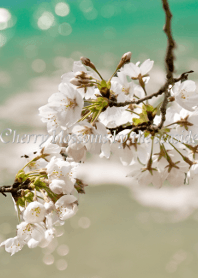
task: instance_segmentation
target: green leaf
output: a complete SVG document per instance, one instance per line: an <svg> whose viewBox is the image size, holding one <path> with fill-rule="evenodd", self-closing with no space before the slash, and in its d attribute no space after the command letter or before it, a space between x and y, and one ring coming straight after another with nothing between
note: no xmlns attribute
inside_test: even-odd
<svg viewBox="0 0 198 278"><path fill-rule="evenodd" d="M150 132L146 131L145 130L144 135L145 138L149 136L150 134Z"/></svg>
<svg viewBox="0 0 198 278"><path fill-rule="evenodd" d="M25 200L27 200L27 202L30 202L28 203L33 202L34 197L34 193L32 192L30 192L26 194L25 196Z"/></svg>
<svg viewBox="0 0 198 278"><path fill-rule="evenodd" d="M133 118L133 121L134 125L138 125L144 122L142 119L138 118Z"/></svg>
<svg viewBox="0 0 198 278"><path fill-rule="evenodd" d="M25 207L25 199L23 196L22 198L18 198L16 205L17 203L17 206Z"/></svg>
<svg viewBox="0 0 198 278"><path fill-rule="evenodd" d="M107 84L105 80L102 80L101 83L101 87L107 87Z"/></svg>
<svg viewBox="0 0 198 278"><path fill-rule="evenodd" d="M111 82L109 80L107 83L107 88L110 89L111 87Z"/></svg>

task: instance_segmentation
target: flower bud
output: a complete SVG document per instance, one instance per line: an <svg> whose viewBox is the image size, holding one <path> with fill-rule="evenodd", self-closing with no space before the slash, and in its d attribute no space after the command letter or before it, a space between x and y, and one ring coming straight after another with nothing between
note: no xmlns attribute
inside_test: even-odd
<svg viewBox="0 0 198 278"><path fill-rule="evenodd" d="M94 65L90 60L91 59L89 59L85 57L81 57L80 59L84 65L89 67L95 70L96 69Z"/></svg>
<svg viewBox="0 0 198 278"><path fill-rule="evenodd" d="M126 52L128 53L123 54L123 56L122 56L120 61L117 67L117 69L119 69L126 63L130 62L131 57L132 53L130 52Z"/></svg>
<svg viewBox="0 0 198 278"><path fill-rule="evenodd" d="M168 98L168 101L171 102L175 101L175 97L173 96L172 96Z"/></svg>
<svg viewBox="0 0 198 278"><path fill-rule="evenodd" d="M76 79L77 78L72 78L70 81L70 83L76 86L80 86L81 84L80 80Z"/></svg>
<svg viewBox="0 0 198 278"><path fill-rule="evenodd" d="M91 61L89 61L91 60L85 57L81 57L80 59L85 66L90 66Z"/></svg>
<svg viewBox="0 0 198 278"><path fill-rule="evenodd" d="M126 62L130 62L131 57L132 53L130 52L128 52L124 54L123 55L121 59Z"/></svg>
<svg viewBox="0 0 198 278"><path fill-rule="evenodd" d="M76 72L75 77L79 79L89 79L87 80L93 79L91 76L86 73L82 71L80 72Z"/></svg>

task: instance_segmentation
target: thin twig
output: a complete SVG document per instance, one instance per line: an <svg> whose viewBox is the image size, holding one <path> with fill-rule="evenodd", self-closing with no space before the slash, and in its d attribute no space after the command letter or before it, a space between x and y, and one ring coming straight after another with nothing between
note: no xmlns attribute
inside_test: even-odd
<svg viewBox="0 0 198 278"><path fill-rule="evenodd" d="M174 66L174 52L173 52L176 45L172 35L171 25L172 15L169 5L168 0L162 0L163 8L165 13L166 19L164 30L165 33L167 37L167 48L165 60L166 65L167 79L166 83L161 87L159 91L136 101L127 102L123 103L111 103L110 101L110 106L114 106L121 107L132 104L137 104L141 103L146 100L156 97L164 93L164 99L162 105L160 109L161 113L161 120L159 124L155 129L155 132L162 128L164 123L166 119L166 112L168 101L169 95L170 97L169 87L170 85L174 85L174 83L185 78L187 78L188 74L192 72L192 71L184 73L180 76L180 78L175 79L173 78ZM147 125L146 129L148 130L149 128Z"/></svg>
<svg viewBox="0 0 198 278"><path fill-rule="evenodd" d="M166 20L165 24L164 31L167 37L168 42L166 56L165 61L166 63L167 79L172 83L174 68L174 61L175 57L173 52L176 45L172 35L171 25L172 15L169 5L168 0L162 0L163 8L166 16Z"/></svg>
<svg viewBox="0 0 198 278"><path fill-rule="evenodd" d="M168 103L168 99L170 95L170 93L168 89L165 91L164 98L164 99L160 109L161 115L161 120L158 126L158 129L161 129L162 128L164 123L166 119L166 111Z"/></svg>
<svg viewBox="0 0 198 278"><path fill-rule="evenodd" d="M113 101L109 100L109 103L110 107L114 106L119 107L123 107L127 105L133 104L137 104L137 105L144 102L145 101L154 98L152 97L157 97L161 95L168 89L169 85L170 85L168 79L165 84L156 92L143 98L136 100L124 102L120 102L120 103ZM188 79L188 74L195 72L191 70L190 71L182 73L180 76L181 77L175 78L173 80L173 84L174 84L179 81L183 81Z"/></svg>
<svg viewBox="0 0 198 278"><path fill-rule="evenodd" d="M27 189L32 190L31 186L30 185L30 181L28 178L26 181L22 183L16 182L12 185L8 186L4 186L6 185L0 187L0 193L4 195L6 198L6 193L10 193L14 196L17 196L21 194L21 190L24 189L24 190Z"/></svg>
<svg viewBox="0 0 198 278"><path fill-rule="evenodd" d="M170 95L169 89L169 85L173 85L174 83L173 73L174 71L174 61L175 57L174 56L174 52L173 52L176 45L172 35L171 25L172 15L168 2L168 0L162 0L163 6L164 11L166 16L166 21L164 29L164 31L167 37L167 49L165 61L166 63L167 81L167 89L165 90L164 99L160 110L161 112L161 120L158 126L159 129L161 129L166 119L166 111L168 103L168 98Z"/></svg>

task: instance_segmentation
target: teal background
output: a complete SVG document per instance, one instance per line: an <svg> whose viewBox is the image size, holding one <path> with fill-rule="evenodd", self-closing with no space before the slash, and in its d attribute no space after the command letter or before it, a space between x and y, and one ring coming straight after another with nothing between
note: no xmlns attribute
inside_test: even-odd
<svg viewBox="0 0 198 278"><path fill-rule="evenodd" d="M38 96L32 92L32 84L37 85L38 78L44 77L45 82L57 77L56 88L62 74L72 69L72 60L78 60L82 55L90 58L100 70L107 69L108 73L113 71L123 53L132 51L132 62L149 58L155 61L155 70L163 69L166 46L166 37L162 30L165 18L160 0L127 0L115 1L88 0L66 1L70 8L70 13L64 17L57 16L54 11L56 4L60 1L38 1L32 0L20 1L1 0L0 7L8 9L16 22L13 27L0 31L7 41L0 49L0 111L15 96L19 96L23 93L29 94L27 106ZM58 239L60 243L69 245L69 254L62 258L57 254L56 249L52 252L55 262L47 267L43 262L44 251L38 248L33 250L27 248L12 257L0 247L0 272L2 277L9 277L18 276L22 278L31 277L100 278L138 277L143 278L164 278L168 277L181 278L196 278L198 270L198 236L197 215L195 211L187 220L176 223L172 221L168 213L158 209L144 207L134 201L129 190L118 185L103 185L95 187L90 184L86 195L81 197L79 211L77 215L64 225L65 235ZM198 77L198 38L197 34L198 26L198 2L191 0L169 0L173 16L173 34L177 43L176 56L176 74L190 70L195 70L192 79L196 81ZM0 220L0 235L2 240L15 235L15 227L17 221L10 195L6 198L0 196L1 201ZM16 156L14 148L11 154L1 157L1 184L9 184L13 182L14 176L12 170L13 164L17 168L17 160L12 161L12 155ZM1 128L17 126L19 131L33 130L37 124L29 121L29 125L16 124L16 120L23 111L16 112L13 108L11 115L5 112L1 118ZM53 13L55 20L54 25L47 30L40 30L37 25L38 16L40 11L47 11ZM59 25L65 22L72 26L72 31L70 35L64 36L59 33ZM35 72L32 68L32 63L37 59L43 60L45 67L42 72ZM67 260L68 266L66 270L61 271L57 270L57 262L61 259ZM85 216L90 220L91 226L86 228L80 227L78 220ZM1 154L9 147L0 143ZM28 111L29 115L37 114L37 108ZM10 160L10 167L4 168L5 160ZM21 107L20 99L15 103L15 107ZM62 66L61 61L65 58L67 59ZM42 91L38 98L43 97ZM46 130L43 124L42 131ZM43 104L47 101L44 97Z"/></svg>
<svg viewBox="0 0 198 278"><path fill-rule="evenodd" d="M100 68L104 67L104 62L110 53L108 67L112 70L115 63L111 62L112 58L117 62L124 52L131 51L133 54L133 60L147 58L154 59L156 64L163 66L164 53L166 46L166 38L162 30L164 23L164 15L160 0L147 0L97 1L91 1L92 5L96 11L97 17L93 20L87 20L85 15L92 12L84 13L79 6L83 0L71 1L66 1L70 7L70 13L65 17L57 16L54 11L54 7L58 1L8 1L2 0L0 6L8 9L17 20L13 27L0 32L6 36L8 41L4 46L0 48L0 66L1 70L8 72L10 76L10 85L6 88L1 88L0 100L2 101L26 87L31 77L39 75L31 70L31 63L36 59L43 59L46 64L46 70L42 74L49 75L56 70L54 63L54 58L58 56L65 57L72 57L77 61L79 58L79 53L92 59L96 64ZM172 11L174 15L173 22L173 29L174 37L178 43L178 48L176 52L181 72L186 64L186 60L196 59L198 43L197 36L198 23L197 19L198 5L198 1L188 0L171 0L170 3ZM55 17L56 24L51 28L45 31L39 29L34 17L41 9L52 13ZM70 23L73 32L67 36L63 36L58 33L58 26L64 22ZM84 0L84 10L89 11L90 7L89 2ZM28 58L26 51L27 47L32 50Z"/></svg>

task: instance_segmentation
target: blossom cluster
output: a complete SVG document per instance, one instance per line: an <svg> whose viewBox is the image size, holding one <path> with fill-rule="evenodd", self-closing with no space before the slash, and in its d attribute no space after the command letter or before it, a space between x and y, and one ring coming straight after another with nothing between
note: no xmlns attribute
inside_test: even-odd
<svg viewBox="0 0 198 278"><path fill-rule="evenodd" d="M20 170L16 176L14 185L20 188L17 192L12 194L16 211L17 211L20 223L17 227L17 233L16 237L4 241L1 245L5 245L6 251L11 253L11 255L19 251L27 244L29 248L33 248L37 246L44 248L48 246L56 234L56 226L63 225L65 220L69 218L75 214L77 210L78 200L77 191L75 188L84 190L79 181L75 176L76 170L78 163L66 161L61 154L61 147L57 145L53 144L48 141L40 152L37 153L37 156L31 159L27 156L29 160L22 170Z"/></svg>
<svg viewBox="0 0 198 278"><path fill-rule="evenodd" d="M37 152L33 157L29 156L27 164L17 174L15 180L15 188L19 188L11 194L21 223L17 227L17 234L15 238L9 239L2 243L7 251L13 254L20 250L26 244L31 248L38 246L44 247L48 245L56 234L56 225L63 225L65 220L76 214L78 203L78 193L84 193L85 184L77 178L76 171L80 164L86 161L87 153L94 154L109 159L112 154L116 155L124 166L131 166L131 172L127 175L141 185L151 185L161 187L165 181L175 186L189 183L194 180L198 171L198 145L195 140L192 144L178 142L176 135L183 135L185 131L196 133L198 124L198 94L196 90L195 82L180 78L172 80L168 87L156 94L147 92L147 85L150 79L149 74L153 66L154 62L148 59L141 64L130 62L131 53L129 52L123 55L114 73L108 80L104 80L92 62L87 58L82 57L80 61L74 62L73 71L63 75L57 92L50 96L47 104L39 108L39 114L42 120L47 126L48 133L53 137L53 131L56 130L57 134L73 135L77 137L102 136L106 138L106 142L98 141L94 143L89 140L84 140L60 142L53 143L50 138L45 144L41 151ZM138 141L139 132L143 133L145 138L151 138L149 145ZM114 142L115 135L126 140ZM174 143L168 139L175 134ZM167 104L164 110L164 98Z"/></svg>

